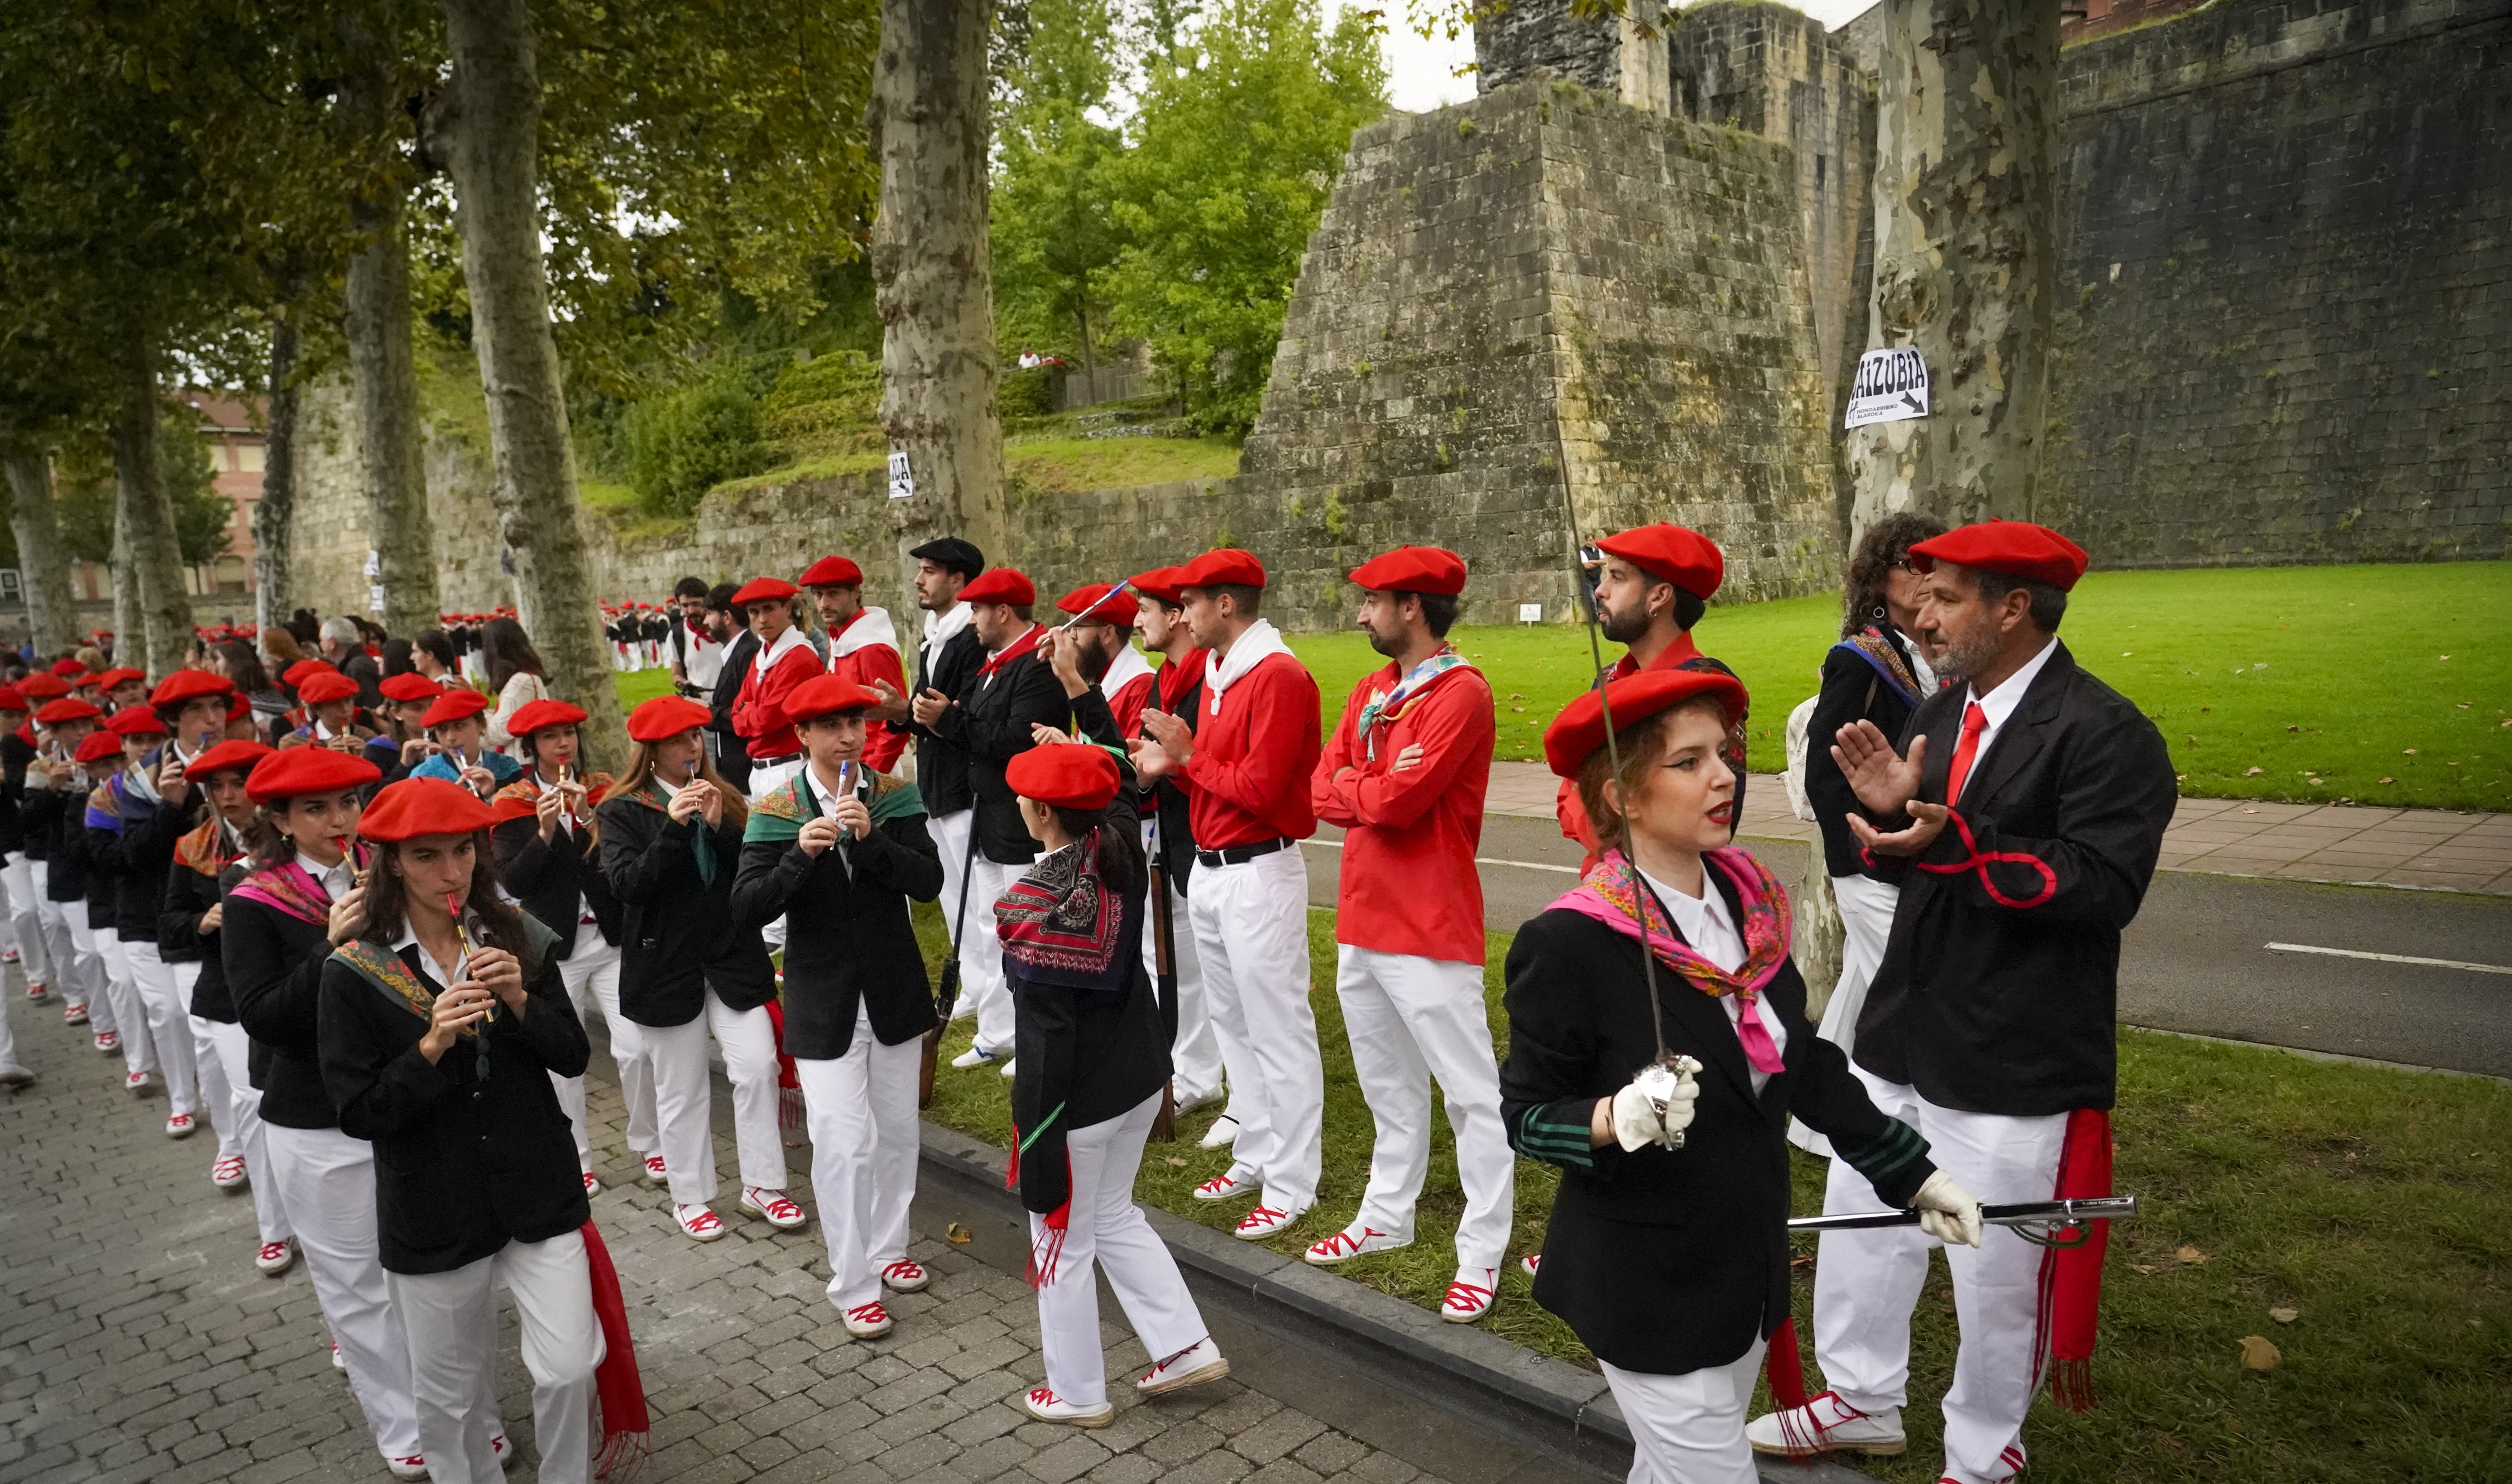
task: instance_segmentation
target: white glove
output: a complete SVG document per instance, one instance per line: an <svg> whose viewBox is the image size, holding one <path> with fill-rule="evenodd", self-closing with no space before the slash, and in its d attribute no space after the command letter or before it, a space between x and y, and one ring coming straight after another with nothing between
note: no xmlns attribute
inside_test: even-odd
<svg viewBox="0 0 2512 1484"><path fill-rule="evenodd" d="M1942 1168L1929 1177L1914 1196L1913 1207L1920 1211L1920 1228L1928 1234L1946 1244L1960 1242L1976 1248L1982 1245L1982 1224L1980 1202L1950 1178Z"/></svg>
<svg viewBox="0 0 2512 1484"><path fill-rule="evenodd" d="M1688 1058L1681 1058L1673 1071L1658 1065L1645 1069L1613 1098L1612 1114L1617 1141L1626 1152L1633 1152L1650 1143L1673 1149L1677 1138L1694 1119L1699 1089L1695 1076L1699 1064Z"/></svg>

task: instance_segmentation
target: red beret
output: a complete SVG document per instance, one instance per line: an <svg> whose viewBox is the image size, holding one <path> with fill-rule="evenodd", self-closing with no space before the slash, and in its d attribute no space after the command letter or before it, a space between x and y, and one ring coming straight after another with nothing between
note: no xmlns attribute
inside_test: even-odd
<svg viewBox="0 0 2512 1484"><path fill-rule="evenodd" d="M1032 748L1015 756L1005 767L1006 784L1018 795L1051 805L1083 810L1105 808L1116 796L1121 776L1113 756L1104 748L1088 744L1051 744Z"/></svg>
<svg viewBox="0 0 2512 1484"><path fill-rule="evenodd" d="M234 691L231 683L216 675L194 669L182 669L175 672L159 684L148 700L151 707L178 707L192 700L204 697L223 697Z"/></svg>
<svg viewBox="0 0 2512 1484"><path fill-rule="evenodd" d="M1918 570L1929 571L1935 561L2043 582L2068 592L2088 567L2088 553L2056 530L2028 522L1995 521L1963 527L1908 547Z"/></svg>
<svg viewBox="0 0 2512 1484"><path fill-rule="evenodd" d="M1182 598L1177 585L1178 567L1164 566L1138 574L1128 580L1128 585L1137 593L1157 600L1172 608L1182 606Z"/></svg>
<svg viewBox="0 0 2512 1484"><path fill-rule="evenodd" d="M56 662L50 669L53 675L66 679L85 675L87 671L85 664L74 658L66 657Z"/></svg>
<svg viewBox="0 0 2512 1484"><path fill-rule="evenodd" d="M579 724L588 720L588 714L572 704L553 699L544 699L531 702L515 711L505 724L509 735L520 738L546 728Z"/></svg>
<svg viewBox="0 0 2512 1484"><path fill-rule="evenodd" d="M380 779L381 772L372 762L326 747L300 746L276 751L255 765L247 780L248 797L258 804L286 799L362 788Z"/></svg>
<svg viewBox="0 0 2512 1484"><path fill-rule="evenodd" d="M93 763L122 757L122 737L108 728L99 728L87 736L74 752L73 761L83 763Z"/></svg>
<svg viewBox="0 0 2512 1484"><path fill-rule="evenodd" d="M1351 572L1351 581L1368 591L1411 592L1454 596L1461 592L1467 577L1466 564L1455 553L1435 547L1404 546L1377 557Z"/></svg>
<svg viewBox="0 0 2512 1484"><path fill-rule="evenodd" d="M435 699L421 719L421 728L431 728L477 715L489 710L491 703L484 695L467 687L451 687Z"/></svg>
<svg viewBox="0 0 2512 1484"><path fill-rule="evenodd" d="M1697 532L1666 522L1619 532L1597 542L1598 547L1706 601L1713 595L1723 580L1723 556L1716 545Z"/></svg>
<svg viewBox="0 0 2512 1484"><path fill-rule="evenodd" d="M11 711L24 712L30 709L30 703L20 690L14 686L0 685L0 712Z"/></svg>
<svg viewBox="0 0 2512 1484"><path fill-rule="evenodd" d="M282 673L281 679L284 683L292 687L300 686L309 679L317 675L328 673L338 673L325 661L314 658L307 658L291 665Z"/></svg>
<svg viewBox="0 0 2512 1484"><path fill-rule="evenodd" d="M1748 700L1744 685L1732 676L1706 670L1668 669L1645 671L1609 683L1602 702L1592 688L1571 701L1546 729L1544 740L1548 763L1557 776L1574 779L1589 757L1604 744L1604 704L1609 701L1617 733L1624 733L1652 715L1701 694L1717 697L1731 725L1745 711Z"/></svg>
<svg viewBox="0 0 2512 1484"><path fill-rule="evenodd" d="M838 675L823 674L802 683L789 692L782 707L787 722L798 726L808 720L834 713L855 711L882 704L879 692Z"/></svg>
<svg viewBox="0 0 2512 1484"><path fill-rule="evenodd" d="M1172 580L1180 589L1220 585L1247 586L1262 589L1266 584L1266 572L1257 559L1245 551L1234 548L1222 548L1204 553L1177 569Z"/></svg>
<svg viewBox="0 0 2512 1484"><path fill-rule="evenodd" d="M861 585L864 576L856 563L843 556L833 555L823 558L811 566L801 575L800 584L805 587L846 585Z"/></svg>
<svg viewBox="0 0 2512 1484"><path fill-rule="evenodd" d="M120 737L148 736L165 736L168 729L150 707L134 705L124 707L113 714L105 723L106 729Z"/></svg>
<svg viewBox="0 0 2512 1484"><path fill-rule="evenodd" d="M45 672L36 672L30 674L18 683L18 689L21 695L38 702L59 698L68 695L70 686L60 678Z"/></svg>
<svg viewBox="0 0 2512 1484"><path fill-rule="evenodd" d="M235 770L250 771L260 760L273 755L275 750L257 742L246 741L224 741L203 751L185 766L185 777L197 781L220 771Z"/></svg>
<svg viewBox="0 0 2512 1484"><path fill-rule="evenodd" d="M959 595L962 602L1022 605L1034 605L1037 593L1030 579L1015 568L999 566L989 569L964 585Z"/></svg>
<svg viewBox="0 0 2512 1484"><path fill-rule="evenodd" d="M116 667L99 673L90 681L83 681L81 684L92 683L109 689L131 682L145 680L145 673L137 669L126 667Z"/></svg>
<svg viewBox="0 0 2512 1484"><path fill-rule="evenodd" d="M1074 590L1058 600L1057 608L1077 616L1090 609L1093 621L1103 621L1121 628L1132 624L1138 611L1138 604L1131 592L1115 592L1109 583L1091 583ZM1095 602L1098 605L1094 611L1090 608Z"/></svg>
<svg viewBox="0 0 2512 1484"><path fill-rule="evenodd" d="M752 603L790 600L798 593L796 585L774 577L759 577L746 584L733 595L732 604L738 609Z"/></svg>
<svg viewBox="0 0 2512 1484"><path fill-rule="evenodd" d="M440 777L406 778L380 790L361 814L357 832L370 841L390 842L430 836L462 836L488 829L495 822L494 812L468 788Z"/></svg>
<svg viewBox="0 0 2512 1484"><path fill-rule="evenodd" d="M359 685L343 674L327 667L317 674L310 675L296 685L298 701L309 706L355 698L359 692Z"/></svg>
<svg viewBox="0 0 2512 1484"><path fill-rule="evenodd" d="M100 709L92 703L73 697L64 697L48 702L34 713L34 721L48 726L54 726L68 722L93 720L102 715Z"/></svg>
<svg viewBox="0 0 2512 1484"><path fill-rule="evenodd" d="M664 695L648 700L634 709L627 720L627 730L631 739L638 742L658 742L709 723L713 715L708 707L688 698L676 695Z"/></svg>
<svg viewBox="0 0 2512 1484"><path fill-rule="evenodd" d="M444 692L445 687L439 683L414 673L407 673L386 678L380 682L379 688L384 698L397 702L432 700Z"/></svg>

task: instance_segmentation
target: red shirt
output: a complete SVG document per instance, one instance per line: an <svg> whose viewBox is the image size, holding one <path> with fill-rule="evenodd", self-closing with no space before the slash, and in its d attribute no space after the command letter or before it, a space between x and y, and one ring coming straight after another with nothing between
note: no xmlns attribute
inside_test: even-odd
<svg viewBox="0 0 2512 1484"><path fill-rule="evenodd" d="M783 702L795 688L820 674L818 658L802 630L791 627L770 646L757 653L740 685L730 715L735 732L746 740L748 756L760 760L789 756L803 751L797 732L784 715Z"/></svg>
<svg viewBox="0 0 2512 1484"><path fill-rule="evenodd" d="M1215 700L1208 681L1194 754L1181 772L1192 783L1190 824L1197 847L1210 851L1280 838L1306 839L1315 833L1315 816L1310 801L1309 781L1320 753L1318 690L1311 674L1291 654L1276 652L1259 661Z"/></svg>
<svg viewBox="0 0 2512 1484"><path fill-rule="evenodd" d="M1140 732L1140 720L1150 701L1157 677L1154 673L1144 673L1127 682L1108 701L1119 738L1134 739Z"/></svg>
<svg viewBox="0 0 2512 1484"><path fill-rule="evenodd" d="M1393 664L1358 682L1312 777L1312 798L1318 818L1347 829L1339 877L1336 941L1380 952L1479 965L1486 961L1482 895L1474 865L1496 728L1492 692L1482 674L1470 667L1452 668L1404 702L1397 716L1378 718L1376 759L1354 728L1373 691L1392 690L1401 678ZM1425 749L1421 762L1399 772L1391 769L1398 755L1416 743Z"/></svg>
<svg viewBox="0 0 2512 1484"><path fill-rule="evenodd" d="M862 621L868 609L859 609L845 629L830 636L832 651L828 672L873 689L876 679L887 683L895 692L905 696L908 689L901 657L895 646L877 643L862 644L844 654L835 654L840 636ZM887 722L869 722L862 757L867 766L885 773L893 770L909 740L908 732Z"/></svg>
<svg viewBox="0 0 2512 1484"><path fill-rule="evenodd" d="M1600 849L1593 826L1587 815L1574 781L1564 779L1556 790L1556 816L1563 836L1582 844L1587 853L1586 865L1594 863ZM1703 665L1723 671L1727 668L1702 653L1688 631L1680 634L1647 668L1654 671ZM1741 715L1721 752L1737 778L1737 823L1742 823L1742 801L1746 771L1746 719ZM1619 680L1639 672L1641 668L1628 651L1612 667L1612 679Z"/></svg>

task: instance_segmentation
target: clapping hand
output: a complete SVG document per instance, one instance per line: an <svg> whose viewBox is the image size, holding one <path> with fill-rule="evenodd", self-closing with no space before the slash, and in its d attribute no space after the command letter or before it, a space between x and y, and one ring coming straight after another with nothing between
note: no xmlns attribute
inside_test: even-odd
<svg viewBox="0 0 2512 1484"><path fill-rule="evenodd" d="M1853 812L1846 817L1854 839L1875 855L1913 856L1926 849L1943 830L1950 812L1944 805L1911 800L1904 806L1914 823L1904 830L1888 833L1878 831L1860 815ZM1914 752L1925 743L1922 738L1914 747Z"/></svg>
<svg viewBox="0 0 2512 1484"><path fill-rule="evenodd" d="M952 703L939 691L929 687L914 698L911 704L912 715L917 724L930 729Z"/></svg>
<svg viewBox="0 0 2512 1484"><path fill-rule="evenodd" d="M1077 739L1063 729L1041 722L1033 722L1032 733L1034 742L1040 746L1075 743Z"/></svg>
<svg viewBox="0 0 2512 1484"><path fill-rule="evenodd" d="M1896 753L1891 743L1871 722L1863 719L1839 728L1830 754L1862 804L1876 816L1889 818L1903 813L1917 793L1928 741L1923 735L1913 739L1906 760Z"/></svg>
<svg viewBox="0 0 2512 1484"><path fill-rule="evenodd" d="M1169 713L1147 709L1142 715L1142 724L1158 746L1174 762L1182 764L1191 761L1196 749L1194 733L1184 721Z"/></svg>

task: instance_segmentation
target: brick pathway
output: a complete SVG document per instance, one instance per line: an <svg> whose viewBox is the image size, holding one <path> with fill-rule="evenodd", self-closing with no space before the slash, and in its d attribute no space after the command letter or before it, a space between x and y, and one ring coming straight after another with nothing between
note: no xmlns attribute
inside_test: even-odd
<svg viewBox="0 0 2512 1484"><path fill-rule="evenodd" d="M2162 868L2331 882L2401 885L2512 895L2512 814L2182 798L2164 840ZM1557 781L1542 763L1494 762L1486 812L1550 819ZM1809 839L1816 828L1789 813L1784 781L1777 775L1752 776L1740 834L1760 838Z"/></svg>
<svg viewBox="0 0 2512 1484"><path fill-rule="evenodd" d="M1236 1379L1145 1404L1116 1381L1118 1422L1090 1433L1029 1421L1011 1400L1041 1378L1034 1297L1021 1280L943 1242L920 1242L915 1255L937 1274L927 1293L891 1298L899 1329L882 1342L851 1342L821 1295L827 1272L816 1227L779 1234L719 1203L731 1233L703 1248L678 1235L659 1190L631 1182L606 1056L597 1056L595 1138L606 1187L594 1207L623 1279L654 1420L649 1481L986 1480L1301 1484L1322 1478L1400 1484L1420 1471ZM387 1479L342 1377L330 1366L325 1327L302 1266L274 1280L253 1269L251 1200L209 1186L215 1135L166 1140L163 1096L136 1100L119 1088L119 1068L59 1022L59 1002L29 1008L14 969L6 977L20 1056L41 1081L0 1101L0 1484L23 1480L280 1481ZM505 1423L528 1456L509 1478L531 1480L530 1388L507 1312L501 1379ZM1113 1376L1129 1376L1145 1357L1108 1302ZM793 1193L810 1205L798 1148ZM721 1138L721 1167L737 1167L726 1136ZM729 1127L719 1087L718 1134Z"/></svg>

